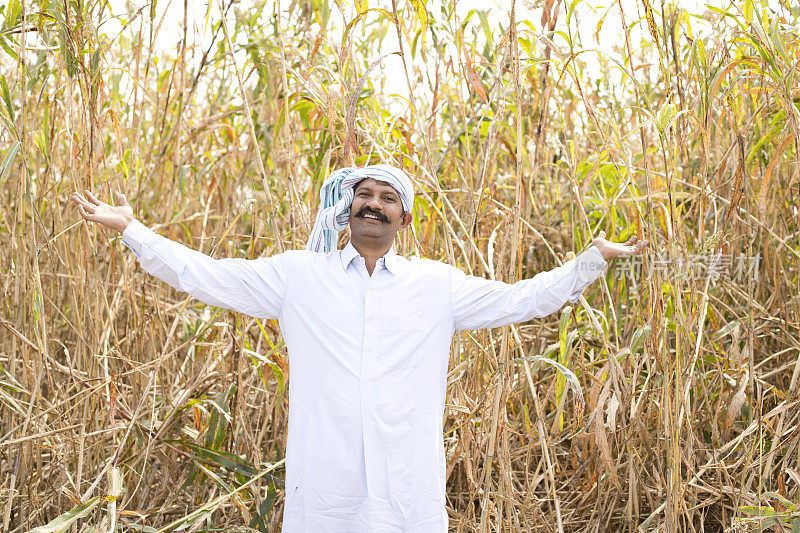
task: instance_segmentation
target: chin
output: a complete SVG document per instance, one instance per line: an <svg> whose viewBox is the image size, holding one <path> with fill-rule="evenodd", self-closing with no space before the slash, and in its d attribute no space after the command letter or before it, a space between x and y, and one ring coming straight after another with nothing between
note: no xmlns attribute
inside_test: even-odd
<svg viewBox="0 0 800 533"><path fill-rule="evenodd" d="M377 232L363 231L357 233L357 236L362 238L377 239L384 239L388 238L387 233L383 232Z"/></svg>
<svg viewBox="0 0 800 533"><path fill-rule="evenodd" d="M357 227L351 227L351 236L357 239L366 239L378 241L389 240L393 240L396 231L393 232L392 229L386 226L380 227L370 227L367 225L360 225Z"/></svg>

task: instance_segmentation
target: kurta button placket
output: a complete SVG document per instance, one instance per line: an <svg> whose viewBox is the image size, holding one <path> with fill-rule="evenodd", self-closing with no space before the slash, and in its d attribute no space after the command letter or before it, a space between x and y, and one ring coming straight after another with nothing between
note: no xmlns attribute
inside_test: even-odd
<svg viewBox="0 0 800 533"><path fill-rule="evenodd" d="M371 452L375 443L371 443L370 434L367 430L373 417L372 408L374 404L374 390L375 384L372 379L374 375L375 348L378 341L377 328L374 320L377 310L377 291L375 285L375 276L377 272L373 270L373 275L366 278L367 289L364 302L364 315L366 319L363 332L364 346L364 354L362 358L360 381L360 388L362 427L362 442L364 454L367 493L371 502L375 495L375 479L371 474L379 465L379 460Z"/></svg>

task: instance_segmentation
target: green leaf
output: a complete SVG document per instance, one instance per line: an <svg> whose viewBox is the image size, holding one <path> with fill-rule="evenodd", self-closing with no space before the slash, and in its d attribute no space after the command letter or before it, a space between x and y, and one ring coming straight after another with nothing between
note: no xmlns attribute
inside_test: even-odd
<svg viewBox="0 0 800 533"><path fill-rule="evenodd" d="M783 60L789 62L790 60L789 56L784 43L783 34L781 29L778 25L776 20L771 27L770 32L772 39L772 41Z"/></svg>
<svg viewBox="0 0 800 533"><path fill-rule="evenodd" d="M635 354L638 350L642 350L644 346L645 338L649 335L651 327L650 325L645 325L640 327L635 330L631 342L631 354Z"/></svg>
<svg viewBox="0 0 800 533"><path fill-rule="evenodd" d="M701 39L697 39L696 41L698 53L698 57L700 65L703 69L707 69L707 54L705 48L704 41Z"/></svg>
<svg viewBox="0 0 800 533"><path fill-rule="evenodd" d="M553 32L553 36L557 35L562 37L568 46L572 47L573 45L572 39L570 37L567 33L561 30L558 30Z"/></svg>
<svg viewBox="0 0 800 533"><path fill-rule="evenodd" d="M64 30L69 29L64 16L61 11L61 3L56 3L52 8L47 11L50 14L55 18L59 26Z"/></svg>
<svg viewBox="0 0 800 533"><path fill-rule="evenodd" d="M485 10L477 10L477 13L480 19L481 24L488 43L490 47L493 46L493 40L491 28L490 28L486 12Z"/></svg>
<svg viewBox="0 0 800 533"><path fill-rule="evenodd" d="M0 47L10 56L16 61L19 61L19 57L17 53L11 48L4 37L0 34ZM13 44L13 39L12 42Z"/></svg>
<svg viewBox="0 0 800 533"><path fill-rule="evenodd" d="M205 444L208 448L215 449L219 449L225 439L229 420L228 400L236 388L233 384L210 404L215 408L211 410L211 419L205 437Z"/></svg>
<svg viewBox="0 0 800 533"><path fill-rule="evenodd" d="M255 476L259 472L252 463L233 453L215 450L187 441L181 440L171 441L172 442L181 445L196 453L199 457L217 465L229 471L242 474L246 476Z"/></svg>
<svg viewBox="0 0 800 533"><path fill-rule="evenodd" d="M93 53L91 57L90 64L90 69L92 73L95 77L99 75L98 69L100 57L100 50L98 47Z"/></svg>
<svg viewBox="0 0 800 533"><path fill-rule="evenodd" d="M676 106L672 104L667 104L662 106L657 115L656 120L656 125L658 129L663 134L669 127L671 120L675 114Z"/></svg>
<svg viewBox="0 0 800 533"><path fill-rule="evenodd" d="M568 7L567 14L566 22L567 26L569 26L572 15L578 3L582 1L583 0L572 0Z"/></svg>
<svg viewBox="0 0 800 533"><path fill-rule="evenodd" d="M188 442L179 442L184 446L196 452L201 458L213 463L222 468L231 472L238 473L248 476L253 476L257 474L255 467L248 461L235 454L228 452L212 450L196 444Z"/></svg>
<svg viewBox="0 0 800 533"><path fill-rule="evenodd" d="M10 93L6 78L4 75L0 75L0 92L7 109L9 118L13 121L15 117L14 111L10 96Z"/></svg>
<svg viewBox="0 0 800 533"><path fill-rule="evenodd" d="M417 31L412 41L411 46L411 53L412 57L416 57L417 44L422 33L420 29L419 31Z"/></svg>
<svg viewBox="0 0 800 533"><path fill-rule="evenodd" d="M20 141L16 141L12 146L3 161L0 165L0 187L3 186L7 178L11 164L22 143Z"/></svg>
<svg viewBox="0 0 800 533"><path fill-rule="evenodd" d="M523 421L525 428L526 432L530 433L531 429L531 424L529 412L526 402L522 405L523 411Z"/></svg>
<svg viewBox="0 0 800 533"><path fill-rule="evenodd" d="M734 320L725 324L725 325L712 335L713 340L718 340L727 335L731 334L737 326L741 326L741 322L738 320Z"/></svg>
<svg viewBox="0 0 800 533"><path fill-rule="evenodd" d="M140 531L143 533L155 533L158 531L154 527L133 523L128 524L124 524L122 530L131 530Z"/></svg>
<svg viewBox="0 0 800 533"><path fill-rule="evenodd" d="M559 326L559 360L564 361L567 351L567 330L571 316L572 306L566 305L561 312Z"/></svg>
<svg viewBox="0 0 800 533"><path fill-rule="evenodd" d="M69 77L74 77L77 72L77 68L75 58L69 46L65 46L64 50L66 58L66 66L67 72Z"/></svg>
<svg viewBox="0 0 800 533"><path fill-rule="evenodd" d="M743 12L745 20L748 24L752 23L753 19L753 15L754 5L753 0L745 0Z"/></svg>
<svg viewBox="0 0 800 533"><path fill-rule="evenodd" d="M541 356L528 356L526 357L512 359L511 362L523 361L527 360L533 362L544 363L554 367L563 375L570 387L575 397L575 412L580 422L582 418L585 405L585 401L578 378L572 371L562 364L552 359Z"/></svg>
<svg viewBox="0 0 800 533"><path fill-rule="evenodd" d="M686 32L688 36L691 40L694 40L694 36L691 25L690 14L686 9L682 10L683 18L685 24Z"/></svg>
<svg viewBox="0 0 800 533"><path fill-rule="evenodd" d="M198 467L216 483L221 489L227 493L231 493L234 489L227 483L218 476L218 475L202 464L198 462L196 465Z"/></svg>
<svg viewBox="0 0 800 533"><path fill-rule="evenodd" d="M10 0L10 1L6 8L6 12L7 16L4 21L2 25L2 29L10 28L14 27L21 14L22 8L21 2L18 0Z"/></svg>
<svg viewBox="0 0 800 533"><path fill-rule="evenodd" d="M428 15L425 0L411 0L411 2L414 7L416 11L416 15L420 22L424 33L427 28L428 24Z"/></svg>
<svg viewBox="0 0 800 533"><path fill-rule="evenodd" d="M775 511L773 507L767 506L760 506L741 506L737 509L743 513L752 516L758 516L762 517L767 516L775 516Z"/></svg>
<svg viewBox="0 0 800 533"><path fill-rule="evenodd" d="M785 507L790 511L795 512L797 509L797 504L796 504L778 493L772 492L764 492L762 495L762 499L767 498L777 500Z"/></svg>
<svg viewBox="0 0 800 533"><path fill-rule="evenodd" d="M343 33L342 40L341 42L343 47L348 41L349 35L353 27L366 13L371 12L377 12L385 17L394 24L395 21L394 16L386 10L379 8L370 8L362 11L347 24Z"/></svg>
<svg viewBox="0 0 800 533"><path fill-rule="evenodd" d="M258 369L260 375L266 389L270 388L261 370L261 363L265 364L270 367L278 383L277 399L278 403L282 403L285 389L285 381L282 369L276 364L270 360L271 356L285 344L281 340L276 344L272 343L261 321L257 319L256 321L264 338L266 339L270 346L270 351L265 356L254 351L246 349L245 352L251 356L251 359Z"/></svg>
<svg viewBox="0 0 800 533"><path fill-rule="evenodd" d="M422 57L425 57L425 47L427 31L429 22L427 8L424 0L412 0L412 4L415 8L417 17L420 22L420 27L414 39L413 46L415 50L417 46L417 41L421 38L419 47ZM412 56L415 54L412 51Z"/></svg>
<svg viewBox="0 0 800 533"><path fill-rule="evenodd" d="M251 528L257 528L262 533L268 533L269 529L269 514L277 494L277 491L274 483L269 483L268 490L266 497L258 507L258 512L254 514L249 526Z"/></svg>
<svg viewBox="0 0 800 533"><path fill-rule="evenodd" d="M78 506L63 514L53 520L46 525L32 529L30 533L58 533L67 529L78 519L86 515L101 502L101 497L97 496L86 503Z"/></svg>

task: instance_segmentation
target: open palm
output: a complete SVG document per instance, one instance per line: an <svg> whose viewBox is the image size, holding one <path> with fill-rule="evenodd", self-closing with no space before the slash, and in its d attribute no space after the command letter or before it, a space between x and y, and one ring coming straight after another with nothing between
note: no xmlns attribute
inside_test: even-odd
<svg viewBox="0 0 800 533"><path fill-rule="evenodd" d="M79 212L85 220L98 223L109 228L122 232L133 219L133 210L123 194L117 192L117 200L120 205L113 206L99 200L91 191L85 190L84 192L85 196L78 192L76 192L71 196L71 200L77 204Z"/></svg>
<svg viewBox="0 0 800 533"><path fill-rule="evenodd" d="M606 233L601 230L597 237L593 239L592 244L596 246L606 260L618 257L628 257L642 253L648 243L647 239L637 242L638 237L635 235L623 243L616 243L605 239Z"/></svg>

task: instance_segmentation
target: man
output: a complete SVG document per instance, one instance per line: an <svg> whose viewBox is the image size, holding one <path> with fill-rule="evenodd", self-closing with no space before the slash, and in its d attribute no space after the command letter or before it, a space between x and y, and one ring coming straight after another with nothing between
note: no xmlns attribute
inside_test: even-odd
<svg viewBox="0 0 800 533"><path fill-rule="evenodd" d="M609 258L640 254L647 242L611 243L601 233L591 248L563 265L512 285L470 276L442 262L398 257L392 246L395 236L412 222L413 184L403 170L387 165L337 170L322 186L322 204L307 249L254 260L212 258L155 234L133 218L131 208L122 194L116 207L103 203L90 193L72 195L83 218L123 232L123 242L132 249L146 271L207 303L263 318L277 318L288 350L290 370L289 391L290 402L286 456L286 492L283 527L284 532L447 532L443 422L449 349L455 330L496 327L552 314L569 301L576 302L584 289L602 274ZM337 232L350 224L351 240L341 252L335 249Z"/></svg>

